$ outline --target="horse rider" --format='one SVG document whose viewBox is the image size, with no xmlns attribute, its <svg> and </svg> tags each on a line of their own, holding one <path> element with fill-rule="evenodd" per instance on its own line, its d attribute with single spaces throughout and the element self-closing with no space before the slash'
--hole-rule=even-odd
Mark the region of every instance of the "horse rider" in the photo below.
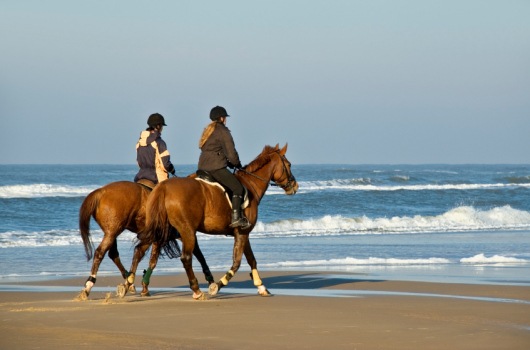
<svg viewBox="0 0 530 350">
<path fill-rule="evenodd" d="M 140 138 L 136 146 L 137 156 L 137 163 L 140 169 L 134 178 L 134 182 L 141 180 L 149 180 L 155 185 L 169 178 L 168 173 L 175 175 L 175 169 L 170 160 L 170 156 L 165 143 L 161 138 L 161 134 L 164 126 L 166 126 L 164 118 L 160 113 L 155 113 L 150 115 L 147 121 L 148 127 L 146 130 L 141 132 Z"/>
<path fill-rule="evenodd" d="M 212 121 L 203 131 L 199 144 L 201 151 L 198 166 L 199 170 L 207 171 L 218 182 L 232 191 L 232 204 L 231 223 L 229 226 L 233 228 L 240 227 L 248 227 L 248 220 L 242 216 L 241 206 L 244 193 L 244 187 L 232 172 L 230 172 L 226 167 L 237 168 L 241 168 L 241 164 L 230 131 L 226 126 L 227 119 L 228 115 L 225 108 L 217 106 L 210 110 L 210 118 Z"/>
</svg>

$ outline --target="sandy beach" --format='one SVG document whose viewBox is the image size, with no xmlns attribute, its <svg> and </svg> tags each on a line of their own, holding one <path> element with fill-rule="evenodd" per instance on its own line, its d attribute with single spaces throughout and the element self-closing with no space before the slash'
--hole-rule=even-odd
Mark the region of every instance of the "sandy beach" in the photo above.
<svg viewBox="0 0 530 350">
<path fill-rule="evenodd" d="M 121 281 L 121 277 L 99 277 L 96 285 L 104 290 L 94 290 L 87 302 L 72 302 L 86 279 L 82 278 L 28 283 L 8 283 L 17 288 L 50 288 L 51 292 L 0 291 L 0 349 L 141 349 L 407 349 L 524 349 L 530 347 L 530 287 L 363 280 L 362 275 L 350 275 L 348 279 L 337 278 L 321 272 L 261 272 L 263 282 L 275 296 L 263 297 L 247 292 L 254 288 L 246 272 L 239 272 L 229 284 L 230 294 L 223 291 L 206 301 L 192 301 L 185 274 L 156 276 L 151 279 L 152 297 L 142 297 L 137 294 L 120 299 L 110 292 Z M 306 294 L 323 296 L 296 296 Z"/>
</svg>

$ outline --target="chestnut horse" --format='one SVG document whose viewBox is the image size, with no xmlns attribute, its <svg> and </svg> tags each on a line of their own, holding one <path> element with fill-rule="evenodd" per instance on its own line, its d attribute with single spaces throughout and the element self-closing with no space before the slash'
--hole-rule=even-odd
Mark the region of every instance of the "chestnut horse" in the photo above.
<svg viewBox="0 0 530 350">
<path fill-rule="evenodd" d="M 79 214 L 79 223 L 80 233 L 84 244 L 87 260 L 92 258 L 93 247 L 90 237 L 90 220 L 92 216 L 104 232 L 104 236 L 94 255 L 91 273 L 84 288 L 78 296 L 76 300 L 86 300 L 96 280 L 96 275 L 103 258 L 107 252 L 120 271 L 125 281 L 125 285 L 118 286 L 118 295 L 122 297 L 128 292 L 135 293 L 134 280 L 137 267 L 140 261 L 144 256 L 150 245 L 136 246 L 130 272 L 125 269 L 121 262 L 117 247 L 117 237 L 126 229 L 136 234 L 145 227 L 145 211 L 147 199 L 151 193 L 147 188 L 137 183 L 126 181 L 121 181 L 108 184 L 90 193 L 82 203 Z M 156 265 L 160 251 L 157 245 L 153 245 L 149 268 L 142 281 L 143 289 L 140 295 L 149 296 L 148 287 L 150 275 Z M 198 245 L 193 253 L 202 265 L 206 278 L 211 284 L 214 280 Z"/>
<path fill-rule="evenodd" d="M 222 189 L 191 178 L 173 178 L 165 181 L 157 186 L 148 200 L 146 209 L 147 217 L 146 228 L 137 236 L 141 244 L 155 244 L 161 247 L 165 247 L 166 252 L 171 249 L 173 239 L 170 232 L 170 225 L 177 228 L 181 236 L 182 244 L 182 252 L 181 259 L 189 280 L 194 299 L 205 299 L 204 295 L 200 290 L 192 268 L 192 253 L 196 244 L 196 231 L 214 235 L 233 235 L 235 239 L 233 253 L 233 263 L 231 268 L 219 282 L 210 285 L 210 294 L 215 295 L 219 289 L 227 285 L 229 281 L 239 269 L 243 252 L 252 270 L 251 275 L 259 294 L 265 296 L 270 294 L 262 283 L 257 270 L 257 264 L 249 242 L 249 235 L 257 221 L 258 213 L 258 206 L 268 187 L 270 181 L 284 190 L 287 195 L 294 195 L 298 189 L 298 185 L 291 171 L 291 163 L 284 157 L 287 149 L 287 143 L 284 148 L 265 146 L 261 154 L 257 157 L 243 170 L 238 171 L 235 175 L 248 190 L 250 204 L 245 210 L 245 214 L 251 225 L 245 229 L 239 228 L 234 229 L 229 227 L 231 218 L 231 207 Z"/>
</svg>

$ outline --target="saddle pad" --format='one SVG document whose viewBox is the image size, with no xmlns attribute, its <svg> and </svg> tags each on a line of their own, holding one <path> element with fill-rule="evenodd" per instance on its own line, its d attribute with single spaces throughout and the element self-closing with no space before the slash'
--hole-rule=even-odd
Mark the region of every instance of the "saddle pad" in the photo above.
<svg viewBox="0 0 530 350">
<path fill-rule="evenodd" d="M 225 189 L 220 183 L 207 181 L 206 179 L 198 177 L 196 177 L 195 180 L 201 181 L 209 185 L 216 186 L 222 189 L 229 204 L 232 209 L 232 204 L 227 192 L 226 193 Z M 245 190 L 244 197 L 242 202 L 241 209 L 244 209 L 248 207 L 249 203 L 248 197 L 248 193 L 247 189 L 243 186 L 244 190 Z"/>
</svg>

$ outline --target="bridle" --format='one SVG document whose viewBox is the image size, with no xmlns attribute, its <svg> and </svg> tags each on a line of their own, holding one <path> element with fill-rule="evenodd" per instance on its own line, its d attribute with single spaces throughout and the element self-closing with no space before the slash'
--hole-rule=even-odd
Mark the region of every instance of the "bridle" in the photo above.
<svg viewBox="0 0 530 350">
<path fill-rule="evenodd" d="M 294 189 L 296 180 L 293 174 L 287 170 L 285 163 L 287 161 L 285 157 L 280 154 L 279 151 L 274 152 L 279 155 L 282 162 L 283 169 L 280 178 L 282 177 L 285 172 L 287 180 L 286 184 L 278 184 L 278 181 L 272 182 L 270 180 L 266 180 L 252 173 L 248 172 L 242 168 L 238 169 L 246 174 L 250 175 L 267 183 L 271 186 L 281 187 L 285 191 L 293 191 Z"/>
</svg>

